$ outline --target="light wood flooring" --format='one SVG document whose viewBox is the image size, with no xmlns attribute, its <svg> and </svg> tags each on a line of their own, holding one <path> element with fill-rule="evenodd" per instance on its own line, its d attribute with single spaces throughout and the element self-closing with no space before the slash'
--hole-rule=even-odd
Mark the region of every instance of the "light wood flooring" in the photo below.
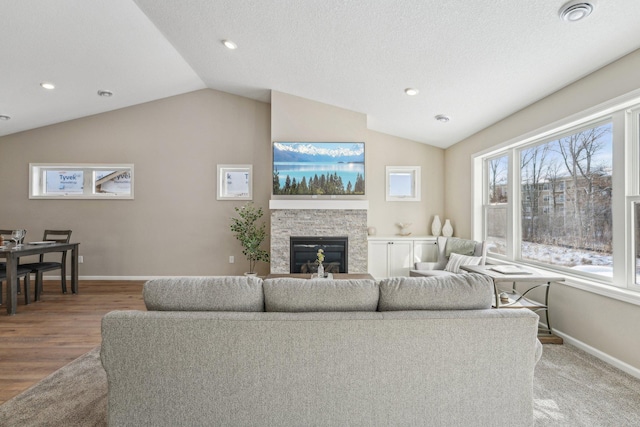
<svg viewBox="0 0 640 427">
<path fill-rule="evenodd" d="M 101 343 L 100 324 L 102 316 L 112 310 L 145 309 L 142 297 L 142 289 L 143 281 L 84 281 L 80 280 L 78 294 L 62 294 L 59 281 L 46 281 L 41 301 L 24 305 L 24 295 L 18 295 L 17 315 L 8 316 L 6 312 L 6 298 L 3 292 L 3 303 L 0 307 L 0 405 Z M 6 283 L 2 290 L 6 290 Z"/>
</svg>

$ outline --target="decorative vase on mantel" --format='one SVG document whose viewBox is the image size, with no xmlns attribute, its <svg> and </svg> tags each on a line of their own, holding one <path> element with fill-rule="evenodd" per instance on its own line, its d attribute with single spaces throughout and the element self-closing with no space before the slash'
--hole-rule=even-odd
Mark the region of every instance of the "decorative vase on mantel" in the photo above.
<svg viewBox="0 0 640 427">
<path fill-rule="evenodd" d="M 440 219 L 438 215 L 435 215 L 434 219 L 431 226 L 432 235 L 436 237 L 440 235 L 442 225 Z"/>
<path fill-rule="evenodd" d="M 452 237 L 453 235 L 453 228 L 451 224 L 449 219 L 446 219 L 445 223 L 442 229 L 443 236 L 448 237 Z"/>
</svg>

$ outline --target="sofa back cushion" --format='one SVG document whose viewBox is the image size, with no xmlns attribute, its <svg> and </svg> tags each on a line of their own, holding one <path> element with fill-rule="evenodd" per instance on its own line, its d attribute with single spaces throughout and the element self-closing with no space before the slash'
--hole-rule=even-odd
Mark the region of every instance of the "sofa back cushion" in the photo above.
<svg viewBox="0 0 640 427">
<path fill-rule="evenodd" d="M 262 287 L 262 279 L 253 277 L 233 276 L 214 276 L 210 277 L 186 277 L 154 279 L 144 284 L 143 296 L 147 310 L 152 311 L 229 311 L 260 312 L 264 311 L 264 297 Z"/>
<path fill-rule="evenodd" d="M 339 280 L 319 279 L 311 280 L 292 278 L 265 279 L 264 284 L 265 312 L 308 312 L 331 311 L 376 311 L 378 305 L 379 295 L 378 286 L 374 280 L 368 279 Z"/>
<path fill-rule="evenodd" d="M 486 309 L 490 308 L 494 297 L 493 284 L 492 280 L 486 276 L 478 274 L 460 274 L 454 275 L 427 277 L 396 277 L 383 280 L 380 284 L 380 292 L 379 311 L 418 310 L 459 310 Z"/>
</svg>

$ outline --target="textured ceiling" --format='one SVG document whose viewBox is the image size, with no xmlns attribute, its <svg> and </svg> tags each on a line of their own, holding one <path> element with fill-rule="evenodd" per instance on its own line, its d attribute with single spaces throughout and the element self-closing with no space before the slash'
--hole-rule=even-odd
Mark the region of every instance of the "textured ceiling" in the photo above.
<svg viewBox="0 0 640 427">
<path fill-rule="evenodd" d="M 0 53 L 0 113 L 12 116 L 10 121 L 0 121 L 1 135 L 207 87 L 265 101 L 274 90 L 364 113 L 371 129 L 445 148 L 640 47 L 640 8 L 637 0 L 597 1 L 594 13 L 583 21 L 569 24 L 558 19 L 558 10 L 566 1 L 462 0 L 262 0 L 193 0 L 185 1 L 129 0 L 59 0 L 1 1 L 0 38 L 4 41 Z M 46 92 L 37 85 L 46 79 L 57 83 L 57 90 Z M 231 38 L 239 48 L 230 52 L 219 41 Z M 110 89 L 116 94 L 109 99 L 96 96 L 98 89 Z M 433 120 L 438 113 L 451 116 L 449 124 Z M 402 91 L 408 87 L 418 88 L 419 94 L 411 98 Z"/>
</svg>

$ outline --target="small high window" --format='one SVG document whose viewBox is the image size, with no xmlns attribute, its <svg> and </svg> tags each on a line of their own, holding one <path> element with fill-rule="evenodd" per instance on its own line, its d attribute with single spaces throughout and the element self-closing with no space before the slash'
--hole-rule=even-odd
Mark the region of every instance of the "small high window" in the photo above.
<svg viewBox="0 0 640 427">
<path fill-rule="evenodd" d="M 85 198 L 94 199 L 107 198 L 114 199 L 133 199 L 133 164 L 40 164 L 31 163 L 30 168 L 30 198 L 61 199 L 81 199 Z"/>
</svg>

